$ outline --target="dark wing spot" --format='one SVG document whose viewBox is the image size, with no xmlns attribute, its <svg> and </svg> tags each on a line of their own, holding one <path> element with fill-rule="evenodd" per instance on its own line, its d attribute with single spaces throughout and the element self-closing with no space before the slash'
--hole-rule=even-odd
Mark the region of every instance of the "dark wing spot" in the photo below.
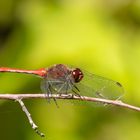
<svg viewBox="0 0 140 140">
<path fill-rule="evenodd" d="M 122 87 L 122 85 L 118 82 L 115 83 L 120 87 Z"/>
</svg>

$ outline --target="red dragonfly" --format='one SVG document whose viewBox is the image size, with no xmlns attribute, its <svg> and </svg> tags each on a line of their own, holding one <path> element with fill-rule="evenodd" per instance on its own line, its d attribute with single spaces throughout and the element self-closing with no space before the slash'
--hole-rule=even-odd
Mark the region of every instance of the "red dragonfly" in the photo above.
<svg viewBox="0 0 140 140">
<path fill-rule="evenodd" d="M 21 73 L 37 75 L 43 79 L 41 83 L 41 89 L 49 99 L 49 95 L 54 94 L 65 94 L 72 93 L 78 96 L 83 95 L 88 95 L 94 97 L 98 97 L 102 98 L 115 100 L 120 98 L 123 94 L 123 88 L 121 84 L 120 83 L 113 80 L 109 79 L 93 74 L 86 72 L 86 71 L 79 68 L 73 68 L 63 64 L 57 64 L 47 68 L 43 68 L 36 70 L 27 70 L 11 68 L 4 67 L 0 67 L 0 72 L 6 72 Z"/>
</svg>

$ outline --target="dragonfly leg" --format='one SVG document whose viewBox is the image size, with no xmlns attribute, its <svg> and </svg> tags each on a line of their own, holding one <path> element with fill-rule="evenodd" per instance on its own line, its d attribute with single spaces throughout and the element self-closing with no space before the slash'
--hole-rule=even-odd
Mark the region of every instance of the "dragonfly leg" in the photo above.
<svg viewBox="0 0 140 140">
<path fill-rule="evenodd" d="M 49 102 L 50 102 L 50 98 L 49 95 L 52 95 L 51 88 L 51 86 L 48 82 L 49 87 L 48 85 L 48 91 L 49 91 L 47 95 L 48 95 Z M 59 108 L 58 104 L 57 103 L 56 98 L 53 98 L 54 101 L 57 107 Z"/>
<path fill-rule="evenodd" d="M 74 94 L 75 95 L 79 97 L 81 97 L 79 93 L 78 93 L 74 90 L 72 90 Z"/>
<path fill-rule="evenodd" d="M 59 107 L 59 106 L 56 100 L 56 98 L 53 98 L 54 101 L 57 107 L 58 109 Z"/>
<path fill-rule="evenodd" d="M 48 103 L 50 103 L 49 94 L 51 94 L 51 89 L 50 91 L 49 82 L 45 79 L 44 79 L 41 84 L 41 88 L 45 95 L 45 99 L 47 99 Z"/>
<path fill-rule="evenodd" d="M 50 96 L 52 93 L 51 94 L 50 84 L 48 83 L 47 93 L 46 96 L 47 94 L 47 99 L 50 104 Z"/>
<path fill-rule="evenodd" d="M 73 83 L 71 82 L 73 81 L 70 81 L 72 86 L 73 87 L 79 92 L 80 92 L 80 91 L 77 86 Z M 79 97 L 81 97 L 79 93 L 77 93 L 74 89 L 72 89 L 73 93 Z"/>
</svg>

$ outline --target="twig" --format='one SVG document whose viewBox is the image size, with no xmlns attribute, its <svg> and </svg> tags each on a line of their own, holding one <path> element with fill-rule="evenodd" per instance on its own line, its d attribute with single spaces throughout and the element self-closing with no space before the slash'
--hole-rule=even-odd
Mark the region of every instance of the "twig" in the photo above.
<svg viewBox="0 0 140 140">
<path fill-rule="evenodd" d="M 84 101 L 94 102 L 98 102 L 107 104 L 111 104 L 114 105 L 119 106 L 133 110 L 138 111 L 140 112 L 140 107 L 135 106 L 125 103 L 120 100 L 111 100 L 99 98 L 96 98 L 84 96 L 79 96 L 81 97 L 71 94 L 51 94 L 50 96 L 49 94 L 49 98 L 63 99 L 67 99 L 69 100 L 71 99 L 76 100 L 80 100 L 82 99 Z M 41 99 L 45 98 L 44 99 L 48 97 L 43 94 L 0 94 L 0 101 L 1 99 L 12 100 L 27 99 L 36 99 L 43 98 Z"/>
<path fill-rule="evenodd" d="M 50 96 L 49 94 L 49 98 L 62 99 L 75 100 L 79 100 L 93 102 L 98 102 L 106 104 L 110 104 L 122 107 L 133 110 L 140 112 L 140 107 L 134 106 L 123 102 L 119 100 L 111 100 L 99 98 L 96 98 L 84 96 L 78 96 L 71 94 L 51 94 Z M 23 99 L 37 99 L 41 98 L 44 99 L 48 97 L 48 96 L 45 96 L 45 94 L 0 94 L 0 100 L 4 99 L 9 100 L 13 100 L 18 101 L 22 108 L 22 109 L 25 113 L 33 130 L 35 130 L 37 134 L 38 133 L 42 138 L 45 135 L 39 131 L 38 128 L 38 127 L 34 122 L 31 117 L 31 115 L 24 104 Z"/>
<path fill-rule="evenodd" d="M 21 99 L 17 99 L 16 101 L 18 101 L 21 106 L 23 111 L 24 111 L 26 115 L 33 130 L 36 130 L 34 131 L 42 137 L 46 136 L 41 132 L 38 130 L 38 126 L 36 125 L 32 119 L 31 115 L 26 107 L 24 103 Z"/>
</svg>

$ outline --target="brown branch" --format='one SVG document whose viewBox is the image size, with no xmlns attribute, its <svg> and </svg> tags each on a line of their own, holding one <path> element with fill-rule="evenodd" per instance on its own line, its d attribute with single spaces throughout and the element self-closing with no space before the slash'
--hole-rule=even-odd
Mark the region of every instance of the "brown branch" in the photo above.
<svg viewBox="0 0 140 140">
<path fill-rule="evenodd" d="M 52 94 L 48 96 L 50 97 L 49 98 L 61 99 L 76 100 L 94 102 L 98 102 L 106 104 L 109 104 L 122 107 L 133 110 L 138 111 L 140 112 L 140 107 L 134 106 L 123 102 L 119 100 L 111 100 L 99 98 L 96 98 L 84 96 L 78 96 L 71 94 Z M 44 95 L 46 94 L 0 94 L 0 100 L 4 99 L 9 100 L 13 100 L 18 101 L 20 105 L 22 108 L 22 109 L 25 113 L 28 119 L 30 124 L 35 131 L 42 137 L 45 135 L 38 130 L 38 126 L 36 125 L 31 117 L 30 113 L 29 112 L 24 104 L 23 99 L 37 99 L 41 98 L 44 99 L 48 97 Z"/>
</svg>

